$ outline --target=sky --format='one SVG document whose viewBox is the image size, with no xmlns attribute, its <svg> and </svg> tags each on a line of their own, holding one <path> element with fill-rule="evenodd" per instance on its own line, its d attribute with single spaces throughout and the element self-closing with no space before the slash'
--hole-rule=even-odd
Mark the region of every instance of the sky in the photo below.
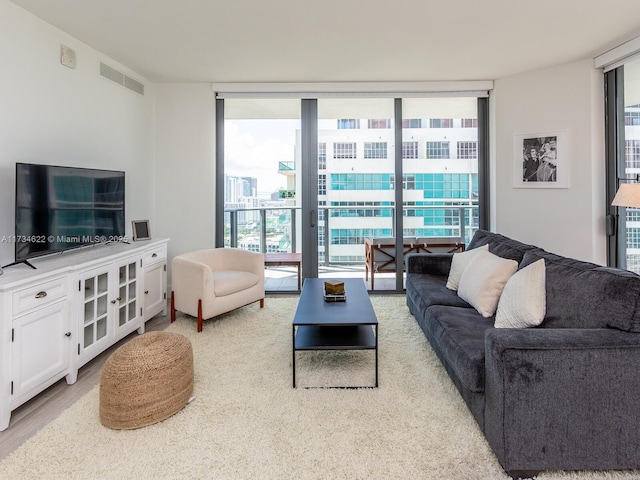
<svg viewBox="0 0 640 480">
<path fill-rule="evenodd" d="M 249 176 L 258 178 L 258 193 L 269 193 L 286 188 L 286 178 L 278 172 L 278 162 L 295 162 L 296 131 L 300 129 L 300 120 L 290 119 L 249 119 L 237 120 L 225 119 L 225 173 L 234 176 Z M 335 128 L 336 119 L 319 120 L 318 125 L 320 129 L 327 128 Z"/>
<path fill-rule="evenodd" d="M 269 193 L 286 188 L 286 178 L 277 172 L 279 162 L 293 162 L 295 158 L 295 141 L 296 129 L 300 128 L 300 120 L 225 120 L 225 173 L 234 176 L 243 176 L 256 177 L 258 181 L 258 193 Z"/>
</svg>

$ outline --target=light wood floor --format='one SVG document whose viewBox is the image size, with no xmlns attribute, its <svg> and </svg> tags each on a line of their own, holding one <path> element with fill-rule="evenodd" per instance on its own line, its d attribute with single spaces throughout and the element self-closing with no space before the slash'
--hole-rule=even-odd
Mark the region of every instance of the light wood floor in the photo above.
<svg viewBox="0 0 640 480">
<path fill-rule="evenodd" d="M 134 332 L 89 362 L 79 370 L 77 382 L 72 385 L 67 385 L 64 378 L 12 412 L 10 424 L 6 430 L 0 433 L 0 461 L 7 456 L 79 399 L 99 383 L 102 366 L 111 353 L 121 345 L 138 334 Z M 146 323 L 145 332 L 163 330 L 170 324 L 170 316 L 157 315 Z"/>
</svg>

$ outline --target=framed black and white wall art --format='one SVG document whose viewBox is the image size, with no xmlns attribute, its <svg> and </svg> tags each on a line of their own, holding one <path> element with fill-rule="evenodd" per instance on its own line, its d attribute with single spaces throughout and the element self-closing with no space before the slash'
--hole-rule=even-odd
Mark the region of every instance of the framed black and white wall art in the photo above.
<svg viewBox="0 0 640 480">
<path fill-rule="evenodd" d="M 569 168 L 569 136 L 566 130 L 514 135 L 514 188 L 569 188 L 568 172 Z"/>
</svg>

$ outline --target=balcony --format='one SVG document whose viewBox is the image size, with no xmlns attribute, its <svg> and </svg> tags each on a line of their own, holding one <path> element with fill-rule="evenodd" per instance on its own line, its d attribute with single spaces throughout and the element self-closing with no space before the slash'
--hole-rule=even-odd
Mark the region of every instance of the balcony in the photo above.
<svg viewBox="0 0 640 480">
<path fill-rule="evenodd" d="M 393 206 L 339 207 L 319 207 L 318 214 L 319 239 L 318 250 L 319 278 L 351 277 L 365 279 L 365 238 L 394 236 L 395 210 Z M 300 208 L 288 206 L 277 207 L 231 208 L 225 210 L 225 246 L 241 248 L 262 253 L 292 253 L 301 251 L 301 235 Z M 469 205 L 404 207 L 404 237 L 455 237 L 467 244 L 478 227 L 478 203 L 471 201 Z M 270 267 L 265 268 L 265 289 L 269 292 L 297 292 L 297 268 L 293 266 Z M 395 272 L 375 273 L 375 290 L 396 290 Z M 371 289 L 371 278 L 366 285 Z M 326 233 L 330 233 L 328 243 Z"/>
<path fill-rule="evenodd" d="M 296 174 L 295 167 L 295 162 L 293 161 L 287 161 L 283 162 L 281 160 L 278 164 L 278 173 L 283 175 L 292 176 Z"/>
</svg>

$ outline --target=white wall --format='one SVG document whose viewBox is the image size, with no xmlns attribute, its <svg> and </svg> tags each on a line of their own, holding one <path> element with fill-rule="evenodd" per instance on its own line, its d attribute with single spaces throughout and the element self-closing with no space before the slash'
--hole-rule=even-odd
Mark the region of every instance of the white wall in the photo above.
<svg viewBox="0 0 640 480">
<path fill-rule="evenodd" d="M 155 235 L 170 238 L 169 249 L 169 258 L 188 251 L 214 247 L 214 168 L 215 96 L 210 84 L 162 84 L 156 86 L 156 134 L 155 201 L 156 221 L 152 231 Z"/>
<path fill-rule="evenodd" d="M 0 0 L 0 57 L 2 61 L 0 80 L 0 237 L 14 235 L 14 202 L 15 162 L 23 162 L 122 170 L 126 171 L 126 234 L 131 234 L 130 219 L 148 219 L 154 222 L 153 207 L 154 199 L 152 167 L 153 161 L 154 89 L 151 83 L 72 37 L 44 22 L 7 0 Z M 124 72 L 145 84 L 145 96 L 98 76 L 98 64 L 100 60 Z M 60 47 L 62 43 L 75 50 L 77 61 L 76 70 L 60 64 Z M 14 244 L 0 241 L 0 265 L 14 261 Z"/>
<path fill-rule="evenodd" d="M 603 76 L 601 71 L 593 68 L 592 59 L 530 72 L 496 80 L 491 97 L 493 117 L 492 162 L 493 215 L 492 230 L 556 253 L 602 264 L 606 264 L 606 251 L 604 227 L 605 204 L 604 199 L 604 175 Z M 534 189 L 514 188 L 513 168 L 521 168 L 522 158 L 514 158 L 514 135 L 551 131 L 564 130 L 570 134 L 569 170 L 569 189 Z"/>
</svg>

